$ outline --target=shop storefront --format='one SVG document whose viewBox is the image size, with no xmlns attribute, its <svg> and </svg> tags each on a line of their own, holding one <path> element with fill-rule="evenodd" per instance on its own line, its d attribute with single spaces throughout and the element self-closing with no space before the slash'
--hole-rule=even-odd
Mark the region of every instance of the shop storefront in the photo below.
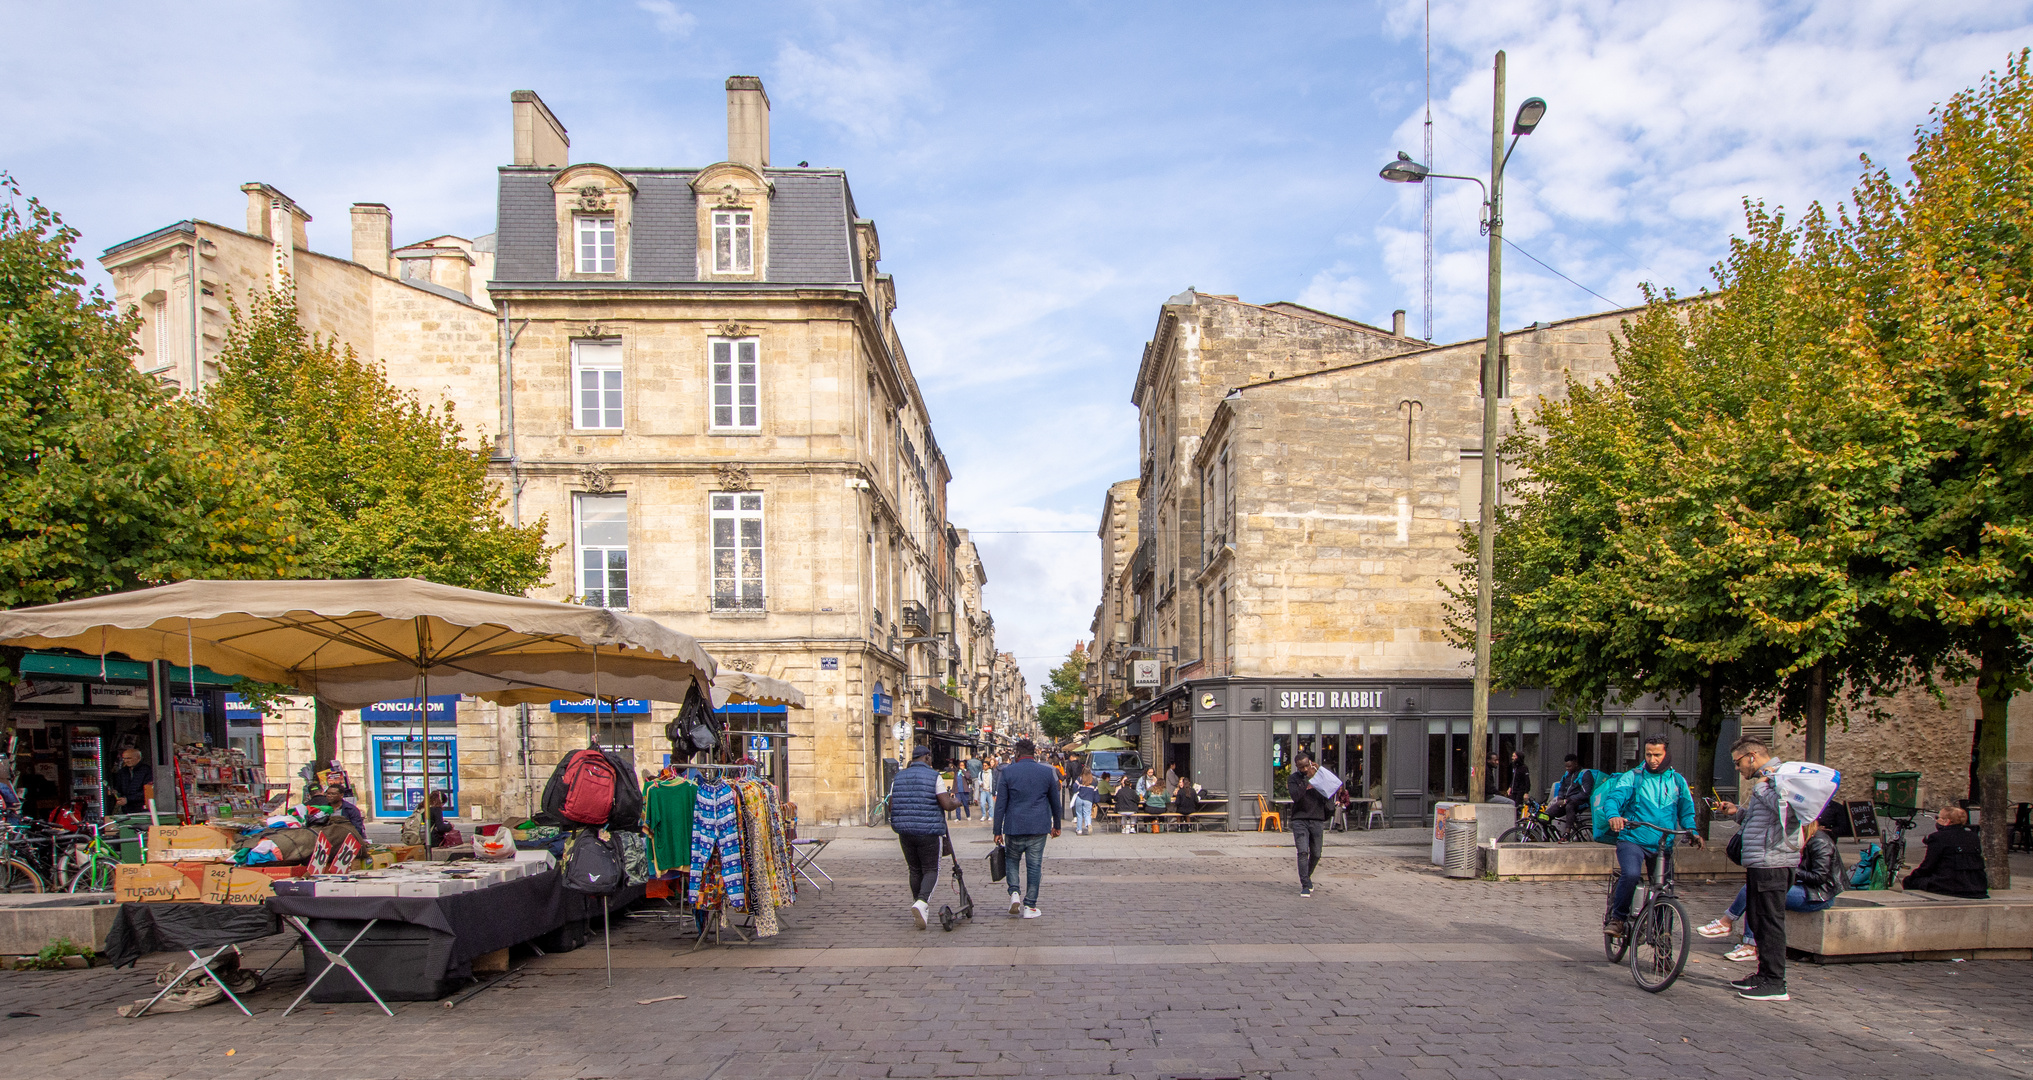
<svg viewBox="0 0 2033 1080">
<path fill-rule="evenodd" d="M 1162 718 L 1167 764 L 1183 763 L 1197 782 L 1213 790 L 1241 792 L 1241 800 L 1231 800 L 1233 828 L 1247 816 L 1256 793 L 1283 799 L 1291 764 L 1305 752 L 1344 779 L 1354 796 L 1371 800 L 1388 824 L 1429 824 L 1435 803 L 1466 798 L 1471 764 L 1472 686 L 1468 680 L 1399 681 L 1316 679 L 1224 680 L 1185 683 L 1152 702 L 1151 713 Z M 1636 765 L 1644 737 L 1665 735 L 1675 764 L 1685 773 L 1697 757 L 1694 737 L 1677 723 L 1692 721 L 1696 703 L 1648 698 L 1574 722 L 1562 717 L 1542 691 L 1492 693 L 1483 761 L 1496 754 L 1494 790 L 1508 788 L 1518 763 L 1528 770 L 1533 794 L 1541 798 L 1571 752 L 1580 756 L 1582 767 L 1619 771 Z M 1717 775 L 1718 787 L 1730 787 L 1729 778 Z M 1734 732 L 1733 720 L 1724 736 L 1725 745 Z"/>
<path fill-rule="evenodd" d="M 373 788 L 371 804 L 362 808 L 380 819 L 401 819 L 424 805 L 426 790 L 440 791 L 446 796 L 445 814 L 459 814 L 459 797 L 457 717 L 459 695 L 432 695 L 421 710 L 415 698 L 374 703 L 359 711 L 367 733 L 367 757 Z M 421 717 L 428 717 L 429 731 L 426 739 Z"/>
</svg>

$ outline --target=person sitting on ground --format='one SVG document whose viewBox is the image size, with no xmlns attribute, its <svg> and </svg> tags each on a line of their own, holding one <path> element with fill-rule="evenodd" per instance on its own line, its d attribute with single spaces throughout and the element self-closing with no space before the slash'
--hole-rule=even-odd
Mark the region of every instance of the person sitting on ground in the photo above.
<svg viewBox="0 0 2033 1080">
<path fill-rule="evenodd" d="M 1983 855 L 1979 830 L 1968 824 L 1968 813 L 1960 807 L 1946 805 L 1936 815 L 1937 829 L 1924 838 L 1925 853 L 1919 866 L 1903 880 L 1903 887 L 1910 891 L 1922 891 L 1963 898 L 1988 898 L 1988 877 Z"/>
<path fill-rule="evenodd" d="M 1831 906 L 1844 887 L 1845 868 L 1833 836 L 1816 821 L 1803 826 L 1803 845 L 1800 864 L 1785 898 L 1786 911 L 1815 912 Z M 1696 929 L 1703 937 L 1718 938 L 1728 936 L 1748 910 L 1748 886 L 1742 887 L 1725 915 Z M 1740 944 L 1725 955 L 1725 959 L 1737 962 L 1754 962 L 1758 956 L 1755 937 L 1746 926 Z"/>
</svg>

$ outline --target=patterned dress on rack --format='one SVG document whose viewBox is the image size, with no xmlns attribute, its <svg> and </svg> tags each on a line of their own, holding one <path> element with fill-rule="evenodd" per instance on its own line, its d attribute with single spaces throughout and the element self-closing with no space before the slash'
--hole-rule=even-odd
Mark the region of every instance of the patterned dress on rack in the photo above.
<svg viewBox="0 0 2033 1080">
<path fill-rule="evenodd" d="M 760 788 L 764 785 L 751 781 L 743 781 L 736 784 L 740 805 L 741 830 L 746 866 L 753 868 L 749 880 L 748 909 L 752 916 L 758 938 L 773 937 L 779 932 L 776 910 L 775 890 L 771 878 L 774 869 L 767 850 L 767 828 L 761 812 L 762 798 Z"/>
<path fill-rule="evenodd" d="M 770 788 L 765 790 L 773 861 L 776 868 L 775 878 L 780 906 L 788 906 L 796 901 L 796 879 L 793 870 L 792 853 L 782 811 L 774 789 Z"/>
<path fill-rule="evenodd" d="M 700 902 L 700 881 L 709 866 L 717 864 L 726 894 L 726 907 L 743 911 L 746 906 L 745 878 L 738 818 L 738 800 L 734 788 L 723 782 L 714 781 L 700 785 L 695 807 L 695 819 L 692 833 L 691 884 L 688 890 L 688 900 L 696 907 L 707 907 Z"/>
</svg>

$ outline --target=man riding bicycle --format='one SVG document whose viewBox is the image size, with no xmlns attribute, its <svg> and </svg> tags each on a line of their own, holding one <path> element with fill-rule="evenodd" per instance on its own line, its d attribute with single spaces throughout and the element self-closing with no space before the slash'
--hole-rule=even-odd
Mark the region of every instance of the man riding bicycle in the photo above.
<svg viewBox="0 0 2033 1080">
<path fill-rule="evenodd" d="M 1605 932 L 1622 934 L 1630 903 L 1643 877 L 1646 858 L 1656 855 L 1668 830 L 1693 830 L 1696 824 L 1694 802 L 1687 781 L 1670 767 L 1667 740 L 1662 734 L 1646 738 L 1641 765 L 1606 782 L 1598 817 L 1607 817 L 1607 826 L 1614 835 L 1619 874 L 1605 918 Z M 1704 846 L 1698 835 L 1691 840 L 1696 848 Z"/>
</svg>

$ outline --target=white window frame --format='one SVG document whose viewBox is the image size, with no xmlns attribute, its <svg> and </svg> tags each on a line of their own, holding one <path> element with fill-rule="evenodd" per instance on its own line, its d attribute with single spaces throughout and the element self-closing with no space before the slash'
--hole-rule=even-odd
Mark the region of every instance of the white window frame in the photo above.
<svg viewBox="0 0 2033 1080">
<path fill-rule="evenodd" d="M 573 586 L 583 603 L 589 606 L 627 610 L 631 597 L 628 534 L 628 496 L 624 493 L 577 493 L 573 501 Z M 619 505 L 622 514 L 623 540 L 621 545 L 587 543 L 585 536 L 585 518 L 589 504 Z M 613 575 L 617 569 L 621 576 L 619 604 L 611 603 L 614 598 Z M 603 575 L 597 586 L 588 580 L 589 572 Z M 621 555 L 620 565 L 616 568 L 612 555 L 617 552 Z"/>
<path fill-rule="evenodd" d="M 760 345 L 757 337 L 736 338 L 714 337 L 708 339 L 709 429 L 718 432 L 760 432 Z"/>
<path fill-rule="evenodd" d="M 717 612 L 758 613 L 766 611 L 767 579 L 765 500 L 761 491 L 715 492 L 709 494 L 710 610 Z M 753 525 L 753 544 L 747 543 L 746 528 Z M 753 575 L 746 573 L 751 559 L 753 563 Z M 744 578 L 752 578 L 752 585 L 745 585 Z M 723 579 L 730 587 L 723 588 Z"/>
<path fill-rule="evenodd" d="M 574 217 L 574 249 L 577 272 L 584 274 L 612 274 L 617 272 L 616 218 L 610 214 L 603 215 L 585 214 Z"/>
<path fill-rule="evenodd" d="M 572 343 L 571 382 L 569 400 L 573 429 L 583 431 L 619 431 L 625 427 L 625 373 L 621 347 L 618 341 L 582 341 Z M 596 386 L 586 386 L 588 375 L 596 376 Z M 589 392 L 595 396 L 590 406 L 586 396 Z"/>
<path fill-rule="evenodd" d="M 754 214 L 752 210 L 728 209 L 711 211 L 714 273 L 747 274 L 753 272 L 754 258 Z"/>
</svg>

